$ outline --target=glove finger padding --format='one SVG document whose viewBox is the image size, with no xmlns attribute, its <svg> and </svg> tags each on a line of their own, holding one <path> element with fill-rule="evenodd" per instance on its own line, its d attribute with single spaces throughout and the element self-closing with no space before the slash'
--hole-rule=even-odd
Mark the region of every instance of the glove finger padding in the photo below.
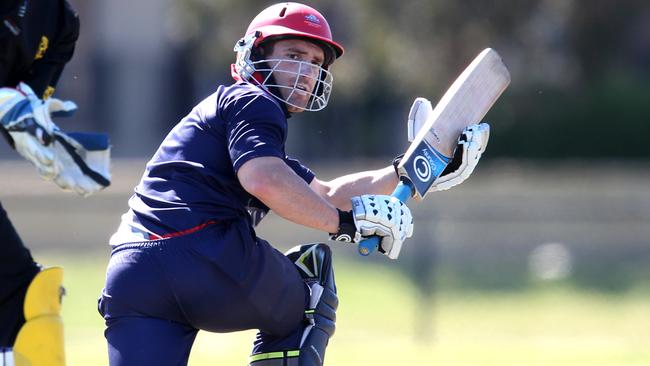
<svg viewBox="0 0 650 366">
<path fill-rule="evenodd" d="M 427 99 L 422 97 L 417 97 L 414 101 L 410 109 L 407 122 L 408 132 L 408 141 L 412 142 L 417 134 L 425 123 L 431 113 L 433 109 L 431 102 Z"/>
<path fill-rule="evenodd" d="M 110 181 L 109 167 L 110 163 L 110 149 L 107 136 L 102 134 L 73 133 L 67 134 L 60 130 L 52 121 L 52 116 L 69 116 L 78 109 L 75 103 L 52 98 L 40 100 L 26 83 L 21 83 L 15 88 L 0 88 L 0 122 L 17 152 L 35 165 L 40 175 L 47 180 L 52 180 L 63 189 L 75 191 L 85 197 L 109 185 Z"/>
<path fill-rule="evenodd" d="M 110 146 L 106 134 L 74 133 L 67 134 L 60 131 L 55 131 L 54 151 L 56 155 L 55 162 L 58 167 L 59 173 L 53 181 L 63 189 L 74 191 L 83 196 L 87 196 L 100 190 L 110 185 Z"/>
<path fill-rule="evenodd" d="M 57 172 L 53 164 L 54 154 L 51 146 L 53 130 L 57 127 L 49 117 L 44 102 L 37 98 L 29 86 L 21 82 L 17 88 L 0 88 L 0 123 L 12 147 L 22 156 L 36 166 L 40 174 L 46 179 L 52 179 Z"/>
<path fill-rule="evenodd" d="M 455 153 L 453 159 L 440 176 L 432 185 L 429 192 L 446 190 L 460 184 L 472 174 L 486 148 L 489 138 L 490 126 L 486 123 L 469 125 L 463 132 L 459 138 Z"/>
<path fill-rule="evenodd" d="M 22 131 L 10 130 L 9 133 L 13 141 L 15 149 L 21 156 L 35 165 L 41 176 L 45 179 L 50 179 L 56 175 L 56 168 L 53 163 L 54 157 L 54 153 L 49 144 L 45 145 L 41 142 L 39 137 L 24 130 Z"/>
<path fill-rule="evenodd" d="M 379 250 L 390 258 L 395 260 L 399 255 L 403 241 L 407 238 L 411 237 L 413 230 L 413 222 L 411 212 L 405 204 L 395 197 L 384 195 L 365 195 L 358 197 L 352 197 L 352 203 L 354 220 L 358 231 L 365 237 L 376 235 L 381 237 L 380 247 Z"/>
<path fill-rule="evenodd" d="M 68 117 L 73 115 L 77 111 L 77 106 L 74 102 L 70 101 L 63 101 L 55 98 L 51 98 L 45 101 L 47 111 L 50 116 L 57 117 Z"/>
<path fill-rule="evenodd" d="M 34 162 L 40 175 L 47 180 L 53 179 L 59 172 L 53 161 L 55 154 L 54 150 L 50 145 L 54 138 L 55 131 L 59 129 L 50 117 L 53 116 L 60 116 L 64 117 L 71 116 L 76 111 L 77 107 L 75 103 L 71 101 L 64 101 L 54 98 L 52 98 L 42 101 L 33 94 L 27 95 L 31 103 L 32 113 L 32 117 L 24 120 L 22 130 L 28 133 L 16 134 L 13 138 L 17 151 L 28 160 Z M 22 89 L 26 89 L 23 85 Z"/>
</svg>

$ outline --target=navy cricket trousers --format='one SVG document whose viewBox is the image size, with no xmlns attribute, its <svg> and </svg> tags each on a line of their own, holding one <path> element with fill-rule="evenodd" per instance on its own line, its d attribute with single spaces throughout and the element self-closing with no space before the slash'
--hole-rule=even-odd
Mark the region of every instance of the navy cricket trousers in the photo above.
<svg viewBox="0 0 650 366">
<path fill-rule="evenodd" d="M 124 244 L 114 248 L 107 268 L 106 283 L 99 300 L 98 307 L 106 322 L 105 336 L 108 342 L 109 360 L 112 366 L 139 365 L 186 365 L 197 330 L 216 332 L 229 332 L 257 328 L 273 347 L 297 348 L 299 341 L 308 294 L 305 285 L 293 263 L 267 242 L 257 237 L 246 221 L 238 220 L 212 225 L 191 234 L 161 240 Z"/>
</svg>

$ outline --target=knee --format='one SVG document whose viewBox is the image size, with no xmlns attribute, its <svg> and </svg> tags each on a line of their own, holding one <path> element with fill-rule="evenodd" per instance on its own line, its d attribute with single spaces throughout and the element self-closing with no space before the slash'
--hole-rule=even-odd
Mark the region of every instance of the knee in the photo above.
<svg viewBox="0 0 650 366">
<path fill-rule="evenodd" d="M 311 343 L 319 343 L 324 350 L 328 339 L 335 333 L 336 312 L 339 303 L 332 264 L 332 255 L 330 249 L 327 245 L 320 243 L 299 246 L 290 250 L 287 255 L 298 268 L 310 292 L 310 299 L 305 314 L 307 326 L 303 339 L 303 343 L 307 338 L 311 338 Z"/>
<path fill-rule="evenodd" d="M 310 279 L 314 280 L 317 279 L 322 283 L 326 283 L 334 284 L 334 280 L 331 249 L 325 243 L 314 243 L 296 246 L 284 254 L 295 264 L 303 278 L 307 280 Z M 333 290 L 336 292 L 335 286 L 332 286 Z"/>
<path fill-rule="evenodd" d="M 332 254 L 330 248 L 322 242 L 297 246 L 291 249 L 285 254 L 295 265 L 309 290 L 309 300 L 305 310 L 303 326 L 297 337 L 291 336 L 285 339 L 276 339 L 268 340 L 260 334 L 249 365 L 279 365 L 322 366 L 328 341 L 335 331 L 336 312 L 338 305 L 338 300 L 332 265 Z M 288 343 L 290 348 L 296 347 L 296 349 L 287 350 Z"/>
</svg>

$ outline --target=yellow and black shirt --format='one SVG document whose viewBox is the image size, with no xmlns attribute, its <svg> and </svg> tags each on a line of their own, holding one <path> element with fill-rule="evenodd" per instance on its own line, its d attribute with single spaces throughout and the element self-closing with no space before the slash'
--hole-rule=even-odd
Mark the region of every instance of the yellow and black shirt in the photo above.
<svg viewBox="0 0 650 366">
<path fill-rule="evenodd" d="M 15 86 L 21 81 L 25 82 L 41 97 L 47 98 L 51 95 L 65 65 L 72 57 L 79 32 L 79 20 L 77 14 L 66 0 L 1 0 L 0 5 L 0 86 Z"/>
</svg>

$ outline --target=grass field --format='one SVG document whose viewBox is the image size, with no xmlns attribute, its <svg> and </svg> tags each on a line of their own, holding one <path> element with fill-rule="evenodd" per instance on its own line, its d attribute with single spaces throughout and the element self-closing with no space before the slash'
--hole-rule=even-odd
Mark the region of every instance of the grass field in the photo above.
<svg viewBox="0 0 650 366">
<path fill-rule="evenodd" d="M 341 301 L 336 332 L 327 353 L 327 365 L 410 365 L 462 365 L 650 366 L 650 235 L 650 172 L 647 164 L 629 166 L 620 162 L 607 165 L 520 166 L 502 162 L 485 165 L 472 178 L 472 183 L 440 194 L 425 204 L 413 204 L 417 231 L 397 263 L 379 257 L 360 259 L 350 247 L 334 247 L 337 284 Z M 22 161 L 0 163 L 0 171 L 12 173 L 0 180 L 1 202 L 37 260 L 46 265 L 63 265 L 66 269 L 65 283 L 68 291 L 64 304 L 68 365 L 107 365 L 102 320 L 96 310 L 96 300 L 101 290 L 109 249 L 105 241 L 115 229 L 145 162 L 140 160 L 116 160 L 111 188 L 86 200 L 61 191 L 50 183 L 36 179 L 32 167 Z M 526 267 L 530 252 L 542 243 L 564 243 L 574 258 L 573 282 L 616 291 L 601 292 L 578 290 L 565 284 L 528 281 Z M 254 332 L 221 335 L 199 333 L 189 365 L 246 365 Z M 271 213 L 260 225 L 260 235 L 285 250 L 290 246 L 322 239 L 324 235 L 288 224 Z M 405 274 L 418 275 L 410 266 L 417 262 L 431 268 L 437 276 L 433 299 L 423 300 Z M 575 281 L 579 274 L 591 282 Z M 616 286 L 593 286 L 609 281 Z"/>
<path fill-rule="evenodd" d="M 341 303 L 338 314 L 337 332 L 330 344 L 327 355 L 327 365 L 544 365 L 637 366 L 650 364 L 650 293 L 641 290 L 615 295 L 579 292 L 560 286 L 547 286 L 522 292 L 490 293 L 463 292 L 446 290 L 436 292 L 432 301 L 419 300 L 415 290 L 406 279 L 386 265 L 369 264 L 360 266 L 343 258 L 336 258 L 336 273 Z M 95 253 L 60 254 L 36 253 L 40 261 L 47 265 L 61 264 L 66 268 L 65 282 L 68 293 L 64 300 L 64 313 L 68 365 L 107 365 L 102 320 L 96 311 L 96 299 L 102 287 L 104 266 L 108 255 L 107 250 Z M 191 355 L 190 365 L 246 365 L 254 331 L 222 335 L 200 333 Z"/>
</svg>

